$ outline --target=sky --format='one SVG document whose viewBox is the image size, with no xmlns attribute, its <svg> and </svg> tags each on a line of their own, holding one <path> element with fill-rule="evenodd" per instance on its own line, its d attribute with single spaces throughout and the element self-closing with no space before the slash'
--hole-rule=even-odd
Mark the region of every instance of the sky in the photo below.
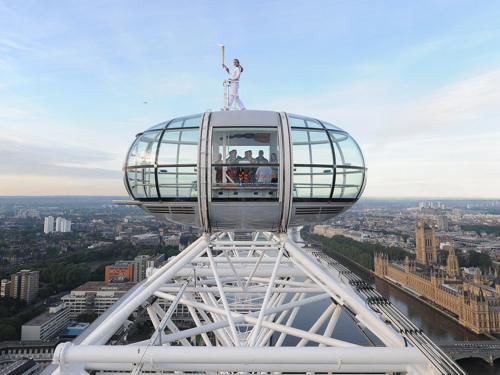
<svg viewBox="0 0 500 375">
<path fill-rule="evenodd" d="M 221 50 L 217 43 L 225 44 L 226 66 L 236 57 L 244 68 L 239 94 L 248 109 L 282 111 L 317 118 L 339 126 L 351 134 L 363 150 L 368 169 L 368 182 L 363 196 L 378 198 L 500 198 L 500 1 L 433 0 L 427 1 L 253 0 L 249 1 L 93 0 L 0 0 L 0 196 L 100 195 L 127 196 L 122 179 L 122 162 L 136 134 L 160 122 L 222 107 L 222 82 L 227 76 L 221 65 Z"/>
</svg>

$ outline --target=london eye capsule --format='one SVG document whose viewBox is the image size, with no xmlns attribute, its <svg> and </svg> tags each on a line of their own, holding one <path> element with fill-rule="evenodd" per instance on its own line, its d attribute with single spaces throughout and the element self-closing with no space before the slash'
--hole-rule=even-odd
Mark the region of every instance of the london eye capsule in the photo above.
<svg viewBox="0 0 500 375">
<path fill-rule="evenodd" d="M 137 205 L 160 220 L 195 226 L 206 232 L 227 231 L 265 231 L 284 232 L 289 228 L 319 222 L 336 216 L 347 210 L 361 197 L 366 181 L 366 169 L 363 155 L 354 139 L 345 131 L 334 125 L 312 118 L 281 112 L 247 110 L 207 112 L 166 121 L 138 134 L 128 153 L 124 165 L 124 180 L 127 191 Z"/>
</svg>

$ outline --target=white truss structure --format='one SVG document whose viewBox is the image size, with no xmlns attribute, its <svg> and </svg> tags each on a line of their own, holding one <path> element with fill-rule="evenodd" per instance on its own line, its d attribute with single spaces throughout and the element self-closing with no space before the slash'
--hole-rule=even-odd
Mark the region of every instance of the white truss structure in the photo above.
<svg viewBox="0 0 500 375">
<path fill-rule="evenodd" d="M 464 374 L 459 367 L 454 367 L 419 330 L 392 311 L 394 307 L 382 299 L 376 292 L 352 286 L 362 282 L 332 260 L 319 253 L 315 256 L 294 242 L 286 234 L 255 233 L 247 240 L 237 240 L 233 232 L 203 236 L 160 269 L 154 269 L 146 280 L 135 287 L 73 343 L 62 344 L 57 347 L 53 365 L 44 374 L 92 374 L 101 375 L 119 372 L 127 374 L 155 373 L 202 374 L 256 373 L 261 374 L 446 374 Z M 130 343 L 123 341 L 130 329 L 130 317 L 135 313 L 144 314 L 156 328 L 149 340 Z M 339 325 L 345 325 L 347 318 L 352 330 L 362 332 L 351 337 L 366 337 L 362 342 L 338 336 Z M 304 314 L 310 315 L 315 312 L 313 322 L 305 326 Z M 189 312 L 189 317 L 176 318 L 180 311 Z M 190 327 L 180 326 L 187 319 Z"/>
</svg>

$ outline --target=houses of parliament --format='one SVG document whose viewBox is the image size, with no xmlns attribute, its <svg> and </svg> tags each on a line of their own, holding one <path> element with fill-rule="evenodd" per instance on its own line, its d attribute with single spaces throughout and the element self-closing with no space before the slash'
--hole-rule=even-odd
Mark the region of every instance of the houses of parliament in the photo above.
<svg viewBox="0 0 500 375">
<path fill-rule="evenodd" d="M 500 278 L 497 273 L 484 274 L 477 270 L 475 274 L 466 274 L 464 270 L 460 270 L 455 252 L 452 247 L 445 262 L 439 262 L 438 257 L 435 234 L 434 224 L 426 220 L 417 220 L 415 225 L 416 235 L 416 260 L 411 260 L 407 257 L 404 261 L 390 261 L 386 255 L 376 254 L 374 258 L 374 271 L 375 275 L 399 286 L 415 295 L 440 306 L 442 310 L 457 319 L 459 323 L 476 333 L 500 333 Z"/>
</svg>

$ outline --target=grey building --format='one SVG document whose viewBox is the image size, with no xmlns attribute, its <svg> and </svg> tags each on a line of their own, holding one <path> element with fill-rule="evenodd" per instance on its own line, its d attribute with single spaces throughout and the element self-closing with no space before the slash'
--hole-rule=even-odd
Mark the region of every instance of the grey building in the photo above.
<svg viewBox="0 0 500 375">
<path fill-rule="evenodd" d="M 153 256 L 145 255 L 141 255 L 137 256 L 134 260 L 134 282 L 140 282 L 146 278 L 146 269 L 154 267 L 159 267 L 165 259 L 165 254 L 157 254 Z"/>
<path fill-rule="evenodd" d="M 21 341 L 28 341 L 49 340 L 53 339 L 70 324 L 70 310 L 64 302 L 56 306 L 51 306 L 49 310 L 39 315 L 23 325 L 21 335 Z"/>
</svg>

